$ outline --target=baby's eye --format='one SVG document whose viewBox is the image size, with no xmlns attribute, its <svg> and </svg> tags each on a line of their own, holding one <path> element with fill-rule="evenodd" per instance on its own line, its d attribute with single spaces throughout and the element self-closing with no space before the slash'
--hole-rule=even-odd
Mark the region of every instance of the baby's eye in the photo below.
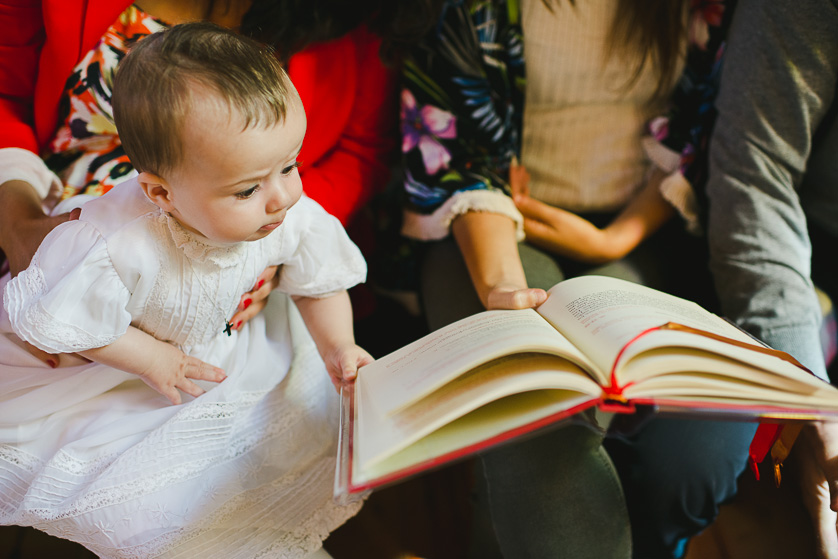
<svg viewBox="0 0 838 559">
<path fill-rule="evenodd" d="M 259 189 L 259 185 L 254 185 L 254 186 L 246 190 L 236 193 L 235 196 L 239 199 L 248 199 Z"/>
<path fill-rule="evenodd" d="M 281 175 L 287 176 L 291 174 L 295 168 L 301 167 L 302 163 L 301 161 L 295 161 L 293 164 L 286 167 L 282 169 L 281 173 L 283 174 Z"/>
</svg>

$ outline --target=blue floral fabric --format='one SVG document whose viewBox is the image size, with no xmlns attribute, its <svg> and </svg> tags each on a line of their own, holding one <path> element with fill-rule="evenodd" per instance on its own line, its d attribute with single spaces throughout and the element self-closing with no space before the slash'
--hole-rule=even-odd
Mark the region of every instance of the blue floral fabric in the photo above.
<svg viewBox="0 0 838 559">
<path fill-rule="evenodd" d="M 518 153 L 524 90 L 523 42 L 517 0 L 480 0 L 469 4 L 461 0 L 447 3 L 438 25 L 404 63 L 404 86 L 401 99 L 402 150 L 404 155 L 406 200 L 409 208 L 420 213 L 431 213 L 455 192 L 476 189 L 507 190 L 506 176 L 511 157 Z"/>
</svg>

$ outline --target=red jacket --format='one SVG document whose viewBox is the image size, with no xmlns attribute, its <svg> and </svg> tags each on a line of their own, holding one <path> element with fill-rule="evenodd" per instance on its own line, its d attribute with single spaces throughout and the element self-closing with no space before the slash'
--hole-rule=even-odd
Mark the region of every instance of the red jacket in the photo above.
<svg viewBox="0 0 838 559">
<path fill-rule="evenodd" d="M 301 157 L 303 182 L 306 193 L 345 223 L 385 184 L 389 176 L 389 163 L 396 145 L 396 71 L 384 67 L 378 57 L 379 40 L 362 27 L 337 40 L 313 46 L 290 58 L 289 74 L 301 97 L 307 114 L 308 128 Z M 19 147 L 38 153 L 54 133 L 57 125 L 57 108 L 65 81 L 81 57 L 89 51 L 131 1 L 123 0 L 0 0 L 0 147 Z"/>
</svg>

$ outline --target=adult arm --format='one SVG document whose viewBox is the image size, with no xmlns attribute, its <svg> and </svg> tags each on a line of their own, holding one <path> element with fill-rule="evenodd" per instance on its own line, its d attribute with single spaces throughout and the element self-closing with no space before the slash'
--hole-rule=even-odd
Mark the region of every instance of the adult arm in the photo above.
<svg viewBox="0 0 838 559">
<path fill-rule="evenodd" d="M 44 213 L 39 192 L 29 183 L 17 179 L 0 184 L 0 248 L 7 257 L 12 277 L 27 267 L 41 242 L 52 229 L 69 218 L 69 214 L 50 217 Z"/>
<path fill-rule="evenodd" d="M 838 9 L 830 0 L 803 0 L 794 4 L 747 0 L 740 2 L 731 30 L 718 103 L 719 114 L 711 144 L 710 159 L 708 230 L 711 254 L 711 265 L 724 313 L 773 347 L 789 352 L 824 379 L 826 375 L 819 333 L 821 315 L 810 276 L 811 251 L 806 220 L 798 192 L 818 125 L 833 104 L 838 70 Z M 838 508 L 838 424 L 821 422 L 810 428 L 800 447 L 806 477 L 802 491 L 815 524 L 822 557 L 838 557 L 838 536 L 835 512 Z"/>
<path fill-rule="evenodd" d="M 798 189 L 803 177 L 817 127 L 832 103 L 838 70 L 838 11 L 831 0 L 807 0 L 794 4 L 752 1 L 740 2 L 731 30 L 717 106 L 719 114 L 711 144 L 707 194 L 709 199 L 708 228 L 712 268 L 724 313 L 771 346 L 790 352 L 822 378 L 826 378 L 819 333 L 821 314 L 810 276 L 811 247 Z"/>
<path fill-rule="evenodd" d="M 664 173 L 655 167 L 646 184 L 608 226 L 599 228 L 589 221 L 573 213 L 536 200 L 525 194 L 515 197 L 516 205 L 524 217 L 524 226 L 528 242 L 545 250 L 583 262 L 598 264 L 623 258 L 664 224 L 675 213 L 672 207 L 661 194 L 660 187 Z"/>
<path fill-rule="evenodd" d="M 510 196 L 510 187 L 505 178 L 511 160 L 517 153 L 523 73 L 520 31 L 515 10 L 508 10 L 504 2 L 480 6 L 475 17 L 486 25 L 478 32 L 466 5 L 447 4 L 442 20 L 410 55 L 404 65 L 405 86 L 401 100 L 402 133 L 405 170 L 404 184 L 407 203 L 403 232 L 408 236 L 426 240 L 441 239 L 453 233 L 481 302 L 488 308 L 520 308 L 536 306 L 547 297 L 541 289 L 528 289 L 516 243 L 523 238 L 522 219 Z"/>
<path fill-rule="evenodd" d="M 545 291 L 541 289 L 528 288 L 515 237 L 515 223 L 505 216 L 487 212 L 468 212 L 454 219 L 452 227 L 454 237 L 462 253 L 474 287 L 484 306 L 489 309 L 517 309 L 534 307 L 544 302 L 547 296 Z"/>
</svg>

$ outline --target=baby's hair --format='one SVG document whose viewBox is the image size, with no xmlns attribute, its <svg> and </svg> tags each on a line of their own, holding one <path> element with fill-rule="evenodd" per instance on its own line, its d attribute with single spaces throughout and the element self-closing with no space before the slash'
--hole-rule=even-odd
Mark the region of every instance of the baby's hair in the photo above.
<svg viewBox="0 0 838 559">
<path fill-rule="evenodd" d="M 178 25 L 138 41 L 119 64 L 114 79 L 112 104 L 115 122 L 123 148 L 136 169 L 160 175 L 170 171 L 180 163 L 183 157 L 182 130 L 185 121 L 192 109 L 195 87 L 208 88 L 243 119 L 243 129 L 253 126 L 273 126 L 284 121 L 290 96 L 297 97 L 293 86 L 271 49 L 253 40 L 211 23 L 197 22 Z"/>
</svg>

